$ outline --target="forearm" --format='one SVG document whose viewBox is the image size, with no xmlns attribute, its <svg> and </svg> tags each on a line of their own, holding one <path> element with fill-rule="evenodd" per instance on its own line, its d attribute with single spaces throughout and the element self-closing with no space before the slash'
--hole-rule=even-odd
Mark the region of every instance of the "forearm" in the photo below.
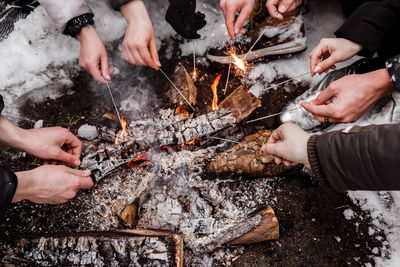
<svg viewBox="0 0 400 267">
<path fill-rule="evenodd" d="M 133 1 L 137 1 L 135 0 L 109 0 L 112 7 L 116 10 L 118 10 L 123 6 Z"/>
<path fill-rule="evenodd" d="M 131 23 L 136 19 L 140 18 L 140 16 L 148 16 L 147 10 L 144 4 L 141 0 L 133 0 L 121 6 L 120 9 L 121 12 L 125 18 L 128 24 Z"/>
<path fill-rule="evenodd" d="M 400 124 L 393 124 L 366 127 L 362 127 L 347 134 L 340 131 L 331 132 L 316 136 L 312 136 L 308 142 L 308 155 L 312 170 L 317 177 L 326 181 L 336 190 L 341 192 L 349 190 L 400 190 L 400 179 L 398 179 L 400 171 L 400 159 L 397 155 L 400 150 Z"/>
<path fill-rule="evenodd" d="M 2 143 L 10 147 L 12 147 L 19 150 L 24 150 L 25 145 L 24 142 L 25 141 L 28 134 L 27 130 L 20 128 L 16 126 L 7 119 L 4 116 L 0 115 L 0 143 Z"/>
</svg>

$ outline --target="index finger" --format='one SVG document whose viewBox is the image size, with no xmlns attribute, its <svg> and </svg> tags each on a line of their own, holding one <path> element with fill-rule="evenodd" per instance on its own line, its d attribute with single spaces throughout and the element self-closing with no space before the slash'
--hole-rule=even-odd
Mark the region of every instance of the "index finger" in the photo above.
<svg viewBox="0 0 400 267">
<path fill-rule="evenodd" d="M 304 101 L 301 105 L 308 111 L 314 115 L 314 116 L 327 117 L 331 117 L 333 113 L 332 110 L 332 105 L 331 103 L 327 105 L 323 104 L 324 105 L 315 105 L 305 102 Z"/>
<path fill-rule="evenodd" d="M 234 41 L 235 38 L 235 32 L 234 28 L 235 12 L 237 10 L 230 5 L 228 5 L 226 9 L 225 16 L 227 29 L 229 34 Z"/>
<path fill-rule="evenodd" d="M 103 77 L 101 74 L 100 70 L 97 65 L 98 64 L 91 64 L 88 68 L 89 73 L 90 73 L 95 80 L 98 81 L 102 83 L 106 83 L 107 82 Z"/>
<path fill-rule="evenodd" d="M 82 189 L 88 189 L 92 187 L 93 187 L 94 184 L 92 178 L 88 177 L 90 178 L 80 178 L 79 181 L 79 187 Z"/>
<path fill-rule="evenodd" d="M 281 135 L 280 126 L 279 128 L 272 132 L 272 133 L 267 142 L 267 144 L 273 144 L 279 141 L 280 139 L 281 141 Z"/>
<path fill-rule="evenodd" d="M 315 74 L 314 69 L 315 71 L 315 68 L 319 62 L 322 56 L 323 52 L 323 50 L 321 44 L 318 44 L 311 53 L 310 56 L 310 71 L 314 74 Z"/>
<path fill-rule="evenodd" d="M 70 132 L 66 135 L 65 139 L 64 144 L 68 149 L 68 150 L 72 152 L 71 154 L 77 157 L 78 158 L 80 157 L 82 149 L 82 142 L 74 135 Z"/>
<path fill-rule="evenodd" d="M 266 4 L 266 6 L 271 17 L 279 19 L 283 19 L 283 17 L 281 13 L 279 12 L 278 11 L 277 7 L 280 1 L 281 0 L 268 0 Z"/>
<path fill-rule="evenodd" d="M 158 67 L 156 63 L 153 60 L 149 52 L 149 48 L 145 47 L 139 49 L 139 54 L 143 61 L 147 66 L 149 66 L 154 69 L 158 69 Z"/>
</svg>

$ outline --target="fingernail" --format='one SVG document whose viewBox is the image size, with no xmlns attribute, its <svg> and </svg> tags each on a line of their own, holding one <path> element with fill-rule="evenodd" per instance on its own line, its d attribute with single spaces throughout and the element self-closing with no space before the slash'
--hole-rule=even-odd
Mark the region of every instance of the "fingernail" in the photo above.
<svg viewBox="0 0 400 267">
<path fill-rule="evenodd" d="M 161 67 L 161 63 L 158 58 L 156 61 L 156 64 L 160 67 Z"/>
<path fill-rule="evenodd" d="M 286 11 L 286 9 L 285 5 L 281 5 L 281 7 L 280 5 L 278 10 L 281 14 L 282 13 Z"/>
<path fill-rule="evenodd" d="M 84 170 L 83 174 L 84 172 L 84 176 L 88 176 L 92 173 L 91 172 L 90 170 Z"/>
<path fill-rule="evenodd" d="M 237 27 L 235 30 L 235 35 L 239 34 L 239 29 Z"/>
<path fill-rule="evenodd" d="M 321 70 L 321 66 L 317 65 L 314 69 L 314 73 L 319 73 Z"/>
<path fill-rule="evenodd" d="M 78 159 L 74 161 L 74 165 L 79 166 L 81 162 L 80 163 L 80 159 L 79 161 Z"/>
<path fill-rule="evenodd" d="M 107 73 L 106 78 L 107 80 L 111 80 L 110 74 L 109 76 Z"/>
</svg>

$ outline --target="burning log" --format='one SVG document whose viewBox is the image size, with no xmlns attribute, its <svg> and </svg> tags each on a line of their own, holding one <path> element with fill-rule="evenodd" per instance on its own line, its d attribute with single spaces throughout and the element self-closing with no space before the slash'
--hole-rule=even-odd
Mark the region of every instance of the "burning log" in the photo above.
<svg viewBox="0 0 400 267">
<path fill-rule="evenodd" d="M 193 142 L 194 138 L 201 138 L 219 131 L 230 126 L 236 122 L 236 119 L 229 109 L 220 109 L 194 118 L 190 117 L 186 119 L 174 120 L 169 124 L 159 121 L 152 119 L 131 122 L 128 132 L 128 136 L 118 145 L 110 145 L 100 150 L 85 156 L 82 161 L 81 167 L 92 170 L 92 176 L 98 181 L 118 167 L 127 163 L 135 159 L 138 155 L 147 151 L 152 148 L 157 148 L 168 145 L 172 145 L 185 144 Z M 100 137 L 110 140 L 112 135 L 108 129 L 101 129 L 100 133 Z"/>
<path fill-rule="evenodd" d="M 124 208 L 119 216 L 119 217 L 124 223 L 125 224 L 132 228 L 136 226 L 138 219 L 138 208 L 136 204 L 137 203 L 132 203 L 130 204 L 129 204 Z"/>
<path fill-rule="evenodd" d="M 226 98 L 219 104 L 219 108 L 223 108 L 230 109 L 234 115 L 237 123 L 248 117 L 255 109 L 261 106 L 261 101 L 247 90 L 243 85 L 239 87 Z"/>
<path fill-rule="evenodd" d="M 230 173 L 245 174 L 253 176 L 266 177 L 272 177 L 281 175 L 294 168 L 291 167 L 286 167 L 282 164 L 278 165 L 274 162 L 272 155 L 265 155 L 261 149 L 263 145 L 267 142 L 271 134 L 271 132 L 267 130 L 263 130 L 252 135 L 246 136 L 241 143 L 234 146 L 230 149 L 224 152 L 217 154 L 214 159 L 211 160 L 207 167 L 207 171 L 211 173 L 215 173 L 219 174 Z"/>
<path fill-rule="evenodd" d="M 192 106 L 196 105 L 197 89 L 190 75 L 187 71 L 183 65 L 172 75 L 172 80 L 176 86 L 180 89 L 183 94 L 187 99 Z M 182 97 L 171 84 L 167 84 L 166 95 L 170 98 L 172 103 L 179 106 L 185 106 L 186 104 L 185 100 Z"/>
<path fill-rule="evenodd" d="M 203 247 L 204 252 L 211 252 L 218 248 L 225 246 L 229 246 L 251 244 L 279 238 L 279 223 L 272 208 L 269 206 L 258 212 L 252 214 L 246 219 L 231 227 L 227 230 L 212 238 L 210 242 L 206 243 Z M 199 243 L 204 242 L 200 238 Z"/>
<path fill-rule="evenodd" d="M 182 236 L 179 234 L 167 232 L 147 230 L 129 230 L 118 232 L 95 232 L 71 234 L 67 236 L 59 235 L 54 235 L 50 237 L 46 235 L 35 238 L 28 238 L 12 239 L 5 241 L 1 241 L 0 246 L 1 255 L 0 260 L 1 264 L 11 264 L 29 266 L 35 265 L 46 266 L 128 266 L 182 266 L 183 260 Z"/>
</svg>

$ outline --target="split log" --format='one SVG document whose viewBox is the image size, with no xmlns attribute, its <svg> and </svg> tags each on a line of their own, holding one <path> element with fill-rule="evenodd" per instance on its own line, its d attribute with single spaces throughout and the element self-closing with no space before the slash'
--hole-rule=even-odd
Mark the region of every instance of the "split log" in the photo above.
<svg viewBox="0 0 400 267">
<path fill-rule="evenodd" d="M 238 245 L 251 244 L 279 238 L 279 224 L 274 212 L 272 208 L 269 206 L 264 209 L 258 212 L 252 214 L 246 219 L 233 226 L 226 231 L 223 232 L 217 236 L 213 237 L 211 242 L 210 242 L 203 247 L 204 252 L 211 252 L 218 248 L 225 246 L 231 246 Z"/>
<path fill-rule="evenodd" d="M 218 105 L 219 108 L 223 108 L 230 109 L 234 115 L 237 123 L 248 117 L 255 109 L 261 106 L 261 101 L 250 92 L 242 85 L 236 89 L 226 98 Z"/>
<path fill-rule="evenodd" d="M 197 88 L 194 83 L 190 75 L 184 66 L 182 66 L 172 75 L 171 79 L 177 87 L 188 100 L 192 106 L 196 105 L 197 92 Z M 166 90 L 166 94 L 170 99 L 172 103 L 178 106 L 187 106 L 187 103 L 172 85 L 168 83 Z"/>
<path fill-rule="evenodd" d="M 71 234 L 66 236 L 57 234 L 46 235 L 30 238 L 19 238 L 0 241 L 0 263 L 5 264 L 21 264 L 29 266 L 35 265 L 56 266 L 136 266 L 182 266 L 183 249 L 182 242 L 182 235 L 170 232 L 147 230 L 127 230 L 116 232 L 99 232 L 77 233 Z"/>
<path fill-rule="evenodd" d="M 293 167 L 286 167 L 282 164 L 278 165 L 275 163 L 272 155 L 265 155 L 261 147 L 266 144 L 272 132 L 267 130 L 263 130 L 252 135 L 245 137 L 243 141 L 224 152 L 217 154 L 214 159 L 211 160 L 207 166 L 207 171 L 211 173 L 222 174 L 230 173 L 245 174 L 253 176 L 266 177 L 272 177 L 282 175 L 293 169 Z"/>
<path fill-rule="evenodd" d="M 125 224 L 131 228 L 135 227 L 137 223 L 138 219 L 138 208 L 136 204 L 137 203 L 132 203 L 125 206 L 125 207 L 119 215 L 119 217 L 124 223 Z"/>
</svg>

